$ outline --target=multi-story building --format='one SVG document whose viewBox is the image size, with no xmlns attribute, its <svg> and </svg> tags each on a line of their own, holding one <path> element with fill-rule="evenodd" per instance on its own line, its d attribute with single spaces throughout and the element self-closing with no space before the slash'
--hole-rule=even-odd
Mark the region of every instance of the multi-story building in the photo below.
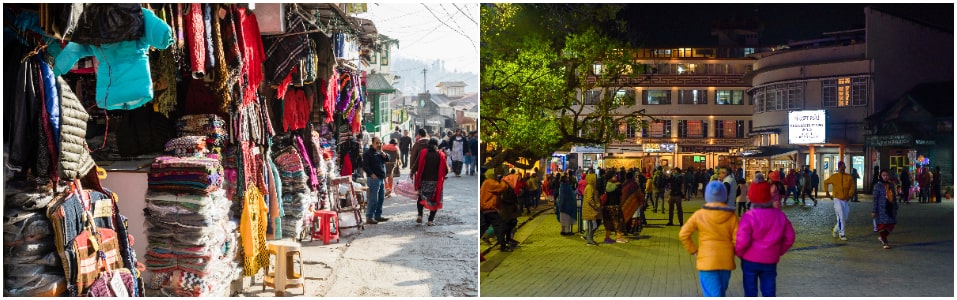
<svg viewBox="0 0 957 300">
<path fill-rule="evenodd" d="M 636 101 L 630 109 L 639 110 L 644 108 L 645 114 L 656 119 L 647 129 L 635 128 L 623 123 L 618 128 L 625 133 L 627 139 L 606 145 L 606 152 L 603 157 L 599 153 L 582 156 L 582 162 L 593 162 L 589 166 L 620 167 L 639 167 L 645 170 L 659 166 L 669 169 L 674 167 L 699 169 L 726 166 L 740 167 L 739 161 L 735 159 L 737 150 L 748 144 L 751 125 L 752 101 L 746 91 L 751 84 L 744 80 L 745 74 L 751 71 L 754 60 L 747 56 L 756 49 L 741 47 L 698 47 L 694 48 L 659 47 L 638 50 L 636 62 L 645 65 L 646 74 L 633 75 L 622 93 L 630 93 Z M 583 97 L 586 105 L 601 96 L 599 91 L 587 91 Z"/>
<path fill-rule="evenodd" d="M 767 170 L 779 167 L 794 168 L 809 166 L 824 178 L 836 171 L 837 162 L 845 161 L 850 173 L 852 167 L 859 172 L 858 189 L 869 189 L 873 166 L 887 168 L 889 163 L 888 153 L 881 153 L 879 145 L 867 145 L 866 136 L 875 133 L 866 131 L 865 119 L 891 105 L 916 86 L 923 83 L 953 80 L 953 36 L 952 32 L 869 7 L 865 9 L 866 23 L 863 29 L 828 33 L 816 40 L 793 42 L 777 51 L 755 53 L 754 71 L 747 77 L 753 87 L 747 91 L 754 101 L 753 129 L 756 134 L 755 148 L 747 149 L 744 156 L 752 169 Z M 824 111 L 818 125 L 824 125 L 818 141 L 807 143 L 789 143 L 801 129 L 790 122 L 789 113 L 798 111 Z"/>
</svg>

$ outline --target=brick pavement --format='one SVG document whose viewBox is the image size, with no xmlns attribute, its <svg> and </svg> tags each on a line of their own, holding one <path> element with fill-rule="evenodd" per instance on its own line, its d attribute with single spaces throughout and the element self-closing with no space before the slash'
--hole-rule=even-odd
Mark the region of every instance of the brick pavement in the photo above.
<svg viewBox="0 0 957 300">
<path fill-rule="evenodd" d="M 954 213 L 952 200 L 938 205 L 913 203 L 901 207 L 898 226 L 888 239 L 895 248 L 888 250 L 882 249 L 872 229 L 870 214 L 870 198 L 862 195 L 861 202 L 851 203 L 847 242 L 831 237 L 830 232 L 835 222 L 832 200 L 820 200 L 818 207 L 785 206 L 784 210 L 796 228 L 796 242 L 778 265 L 777 296 L 954 296 Z M 502 253 L 482 242 L 488 260 L 480 265 L 480 294 L 487 296 L 702 296 L 693 257 L 684 250 L 677 238 L 678 226 L 663 226 L 667 221 L 667 214 L 648 212 L 649 224 L 637 239 L 625 244 L 602 244 L 597 247 L 587 247 L 579 235 L 559 236 L 560 227 L 550 207 L 540 207 L 541 213 L 533 219 L 523 215 L 516 237 L 522 243 L 514 253 Z M 732 272 L 727 296 L 742 296 L 740 262 L 736 260 L 738 268 Z M 699 197 L 684 204 L 686 218 L 704 203 Z M 605 235 L 601 228 L 596 235 L 596 241 Z"/>
</svg>

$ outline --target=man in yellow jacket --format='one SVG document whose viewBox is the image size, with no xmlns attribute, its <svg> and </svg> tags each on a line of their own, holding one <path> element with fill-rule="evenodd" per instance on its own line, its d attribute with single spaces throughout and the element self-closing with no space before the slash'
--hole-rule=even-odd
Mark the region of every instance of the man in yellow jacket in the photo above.
<svg viewBox="0 0 957 300">
<path fill-rule="evenodd" d="M 704 196 L 706 203 L 701 209 L 696 211 L 682 227 L 679 233 L 679 238 L 686 250 L 696 257 L 696 267 L 699 271 L 699 279 L 704 297 L 725 297 L 732 270 L 735 270 L 734 251 L 738 221 L 733 208 L 726 204 L 728 195 L 725 186 L 719 181 L 710 181 L 705 189 Z M 698 244 L 695 244 L 691 237 L 696 230 L 698 234 Z"/>
<path fill-rule="evenodd" d="M 845 162 L 841 161 L 838 164 L 838 172 L 827 178 L 823 183 L 823 187 L 826 193 L 825 197 L 831 198 L 834 202 L 834 206 L 837 220 L 836 224 L 832 230 L 832 237 L 839 237 L 843 241 L 847 240 L 845 233 L 846 225 L 846 221 L 849 211 L 849 206 L 848 201 L 852 198 L 856 191 L 856 185 L 851 175 L 845 173 L 846 167 Z M 831 195 L 829 186 L 834 186 L 834 196 Z"/>
</svg>

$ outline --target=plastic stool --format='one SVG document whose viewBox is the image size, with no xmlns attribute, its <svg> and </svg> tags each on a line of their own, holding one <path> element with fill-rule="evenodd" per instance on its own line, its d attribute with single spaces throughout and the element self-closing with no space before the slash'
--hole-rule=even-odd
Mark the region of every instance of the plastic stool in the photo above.
<svg viewBox="0 0 957 300">
<path fill-rule="evenodd" d="M 286 289 L 290 288 L 301 287 L 305 296 L 304 279 L 302 272 L 301 244 L 290 241 L 272 241 L 267 243 L 269 255 L 276 258 L 275 270 L 266 269 L 266 273 L 264 279 L 263 290 L 265 291 L 266 287 L 274 287 L 276 296 L 284 296 Z M 298 256 L 299 270 L 297 274 L 294 267 L 296 255 Z"/>
<path fill-rule="evenodd" d="M 322 240 L 327 246 L 330 242 L 330 240 L 335 239 L 338 244 L 340 239 L 339 232 L 339 228 L 338 212 L 327 210 L 319 210 L 314 212 L 314 214 L 311 241 L 318 239 Z"/>
</svg>

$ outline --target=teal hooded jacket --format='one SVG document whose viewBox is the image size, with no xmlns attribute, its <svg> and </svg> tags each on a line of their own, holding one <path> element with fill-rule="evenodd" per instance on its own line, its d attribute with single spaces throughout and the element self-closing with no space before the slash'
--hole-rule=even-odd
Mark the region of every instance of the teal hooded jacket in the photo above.
<svg viewBox="0 0 957 300">
<path fill-rule="evenodd" d="M 167 24 L 148 9 L 142 7 L 145 29 L 145 33 L 140 39 L 100 45 L 87 45 L 70 42 L 55 59 L 54 74 L 58 76 L 67 72 L 74 66 L 79 59 L 89 56 L 95 56 L 99 63 L 97 71 L 96 103 L 99 108 L 110 110 L 122 109 L 127 110 L 138 108 L 153 99 L 153 88 L 150 74 L 148 54 L 150 46 L 160 49 L 166 49 L 173 43 L 172 30 Z"/>
</svg>

